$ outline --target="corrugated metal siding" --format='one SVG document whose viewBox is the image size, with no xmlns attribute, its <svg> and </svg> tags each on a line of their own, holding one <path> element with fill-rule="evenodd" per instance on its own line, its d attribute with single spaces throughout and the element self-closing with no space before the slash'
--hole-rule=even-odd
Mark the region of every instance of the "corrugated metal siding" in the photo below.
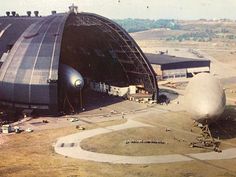
<svg viewBox="0 0 236 177">
<path fill-rule="evenodd" d="M 43 18 L 29 17 L 0 17 L 0 33 L 3 32 L 1 36 L 0 39 L 0 59 L 2 55 L 2 54 L 8 50 L 8 45 L 13 45 L 18 39 L 25 30 L 32 24 L 41 20 Z M 3 33 L 4 28 L 5 30 Z"/>
<path fill-rule="evenodd" d="M 208 67 L 198 67 L 194 68 L 188 68 L 187 71 L 188 73 L 201 72 L 210 72 L 210 68 Z"/>
<path fill-rule="evenodd" d="M 0 99 L 9 101 L 17 103 L 22 103 L 32 105 L 48 105 L 51 107 L 57 104 L 57 84 L 54 82 L 49 84 L 48 80 L 58 80 L 58 70 L 60 54 L 60 48 L 64 26 L 67 16 L 66 14 L 56 14 L 58 15 L 49 16 L 45 18 L 41 21 L 37 23 L 30 26 L 22 35 L 16 43 L 7 58 L 2 67 L 0 71 L 0 80 L 2 81 L 0 87 Z"/>
<path fill-rule="evenodd" d="M 172 70 L 167 70 L 163 71 L 163 79 L 173 78 L 186 77 L 187 77 L 187 70 L 185 69 L 174 69 Z"/>
</svg>

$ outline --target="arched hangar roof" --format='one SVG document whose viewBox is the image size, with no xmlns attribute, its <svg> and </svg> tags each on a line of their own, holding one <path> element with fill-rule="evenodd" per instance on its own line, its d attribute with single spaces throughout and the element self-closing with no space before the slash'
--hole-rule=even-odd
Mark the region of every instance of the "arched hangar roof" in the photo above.
<svg viewBox="0 0 236 177">
<path fill-rule="evenodd" d="M 68 25 L 77 28 L 95 26 L 101 30 L 112 39 L 113 43 L 109 44 L 113 51 L 115 57 L 114 58 L 118 60 L 130 84 L 143 84 L 146 90 L 156 96 L 158 91 L 155 75 L 147 59 L 133 39 L 119 26 L 110 20 L 94 14 L 85 13 L 73 14 L 57 14 L 46 17 L 30 25 L 22 34 L 16 42 L 7 57 L 0 70 L 0 100 L 2 103 L 9 104 L 16 107 L 29 108 L 56 110 L 58 106 L 58 70 L 60 61 L 63 38 L 68 37 L 64 34 L 64 30 Z"/>
<path fill-rule="evenodd" d="M 4 16 L 2 17 L 0 17 L 0 59 L 3 54 L 3 53 L 8 51 L 15 43 L 23 32 L 32 24 L 42 19 L 42 17 L 15 17 L 9 16 L 11 17 Z"/>
<path fill-rule="evenodd" d="M 58 80 L 58 68 L 60 51 L 60 47 L 64 26 L 67 16 L 64 14 L 58 14 L 43 18 L 43 19 L 29 26 L 23 33 L 16 42 L 7 57 L 0 70 L 0 79 L 1 83 L 0 88 L 0 97 L 1 101 L 9 102 L 17 106 L 31 105 L 32 108 L 35 105 L 39 105 L 43 108 L 47 109 L 50 104 L 51 106 L 56 105 L 57 93 L 55 84 L 50 84 L 49 80 Z"/>
</svg>

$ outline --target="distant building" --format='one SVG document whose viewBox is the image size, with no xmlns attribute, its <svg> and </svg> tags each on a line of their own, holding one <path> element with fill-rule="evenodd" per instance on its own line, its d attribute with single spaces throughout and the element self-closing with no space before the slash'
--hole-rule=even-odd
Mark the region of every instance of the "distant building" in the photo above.
<svg viewBox="0 0 236 177">
<path fill-rule="evenodd" d="M 190 58 L 178 57 L 167 55 L 155 54 L 147 53 L 145 54 L 152 66 L 157 76 L 158 80 L 164 80 L 176 78 L 186 78 L 191 77 L 195 74 L 203 72 L 210 72 L 210 60 L 200 59 L 194 59 Z"/>
</svg>

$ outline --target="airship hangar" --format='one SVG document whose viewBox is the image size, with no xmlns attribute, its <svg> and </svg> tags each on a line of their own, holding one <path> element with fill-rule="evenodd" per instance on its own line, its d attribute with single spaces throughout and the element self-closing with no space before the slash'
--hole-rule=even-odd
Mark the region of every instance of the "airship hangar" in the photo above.
<svg viewBox="0 0 236 177">
<path fill-rule="evenodd" d="M 95 14 L 87 13 L 77 13 L 76 8 L 72 6 L 69 13 L 57 13 L 53 10 L 52 15 L 40 18 L 38 10 L 32 16 L 30 10 L 26 16 L 20 16 L 15 12 L 6 12 L 6 16 L 0 18 L 0 56 L 1 60 L 0 79 L 0 101 L 2 105 L 10 106 L 15 108 L 44 110 L 50 112 L 58 112 L 63 106 L 65 99 L 71 102 L 75 99 L 73 88 L 65 88 L 67 82 L 71 82 L 74 76 L 71 71 L 60 69 L 65 65 L 75 71 L 82 75 L 82 79 L 85 83 L 85 87 L 92 82 L 106 84 L 108 92 L 110 86 L 126 87 L 132 85 L 139 86 L 145 94 L 151 95 L 151 99 L 156 100 L 158 93 L 158 88 L 155 74 L 149 62 L 139 47 L 126 31 L 112 21 L 104 17 Z M 76 79 L 70 86 L 76 87 Z M 63 76 L 70 73 L 66 81 Z M 84 94 L 81 90 L 77 94 Z M 78 98 L 77 103 L 81 100 Z"/>
<path fill-rule="evenodd" d="M 6 12 L 6 16 L 0 17 L 0 92 L 0 104 L 20 110 L 28 109 L 35 110 L 40 110 L 49 113 L 65 112 L 65 109 L 75 112 L 75 108 L 81 109 L 84 98 L 84 90 L 88 88 L 100 92 L 107 93 L 111 95 L 122 96 L 128 93 L 157 102 L 159 90 L 157 80 L 182 76 L 187 77 L 190 71 L 210 72 L 210 61 L 202 60 L 181 59 L 164 55 L 144 54 L 140 48 L 128 33 L 121 27 L 113 21 L 101 16 L 95 14 L 82 12 L 78 14 L 76 6 L 71 6 L 69 13 L 57 13 L 53 10 L 51 16 L 41 17 L 38 11 L 34 11 L 34 16 L 29 10 L 25 16 L 20 16 L 14 11 L 10 12 Z"/>
</svg>

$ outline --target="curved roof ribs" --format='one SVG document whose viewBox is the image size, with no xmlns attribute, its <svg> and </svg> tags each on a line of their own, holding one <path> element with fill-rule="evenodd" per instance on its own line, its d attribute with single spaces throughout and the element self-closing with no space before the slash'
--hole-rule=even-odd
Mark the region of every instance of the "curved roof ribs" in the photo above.
<svg viewBox="0 0 236 177">
<path fill-rule="evenodd" d="M 53 16 L 49 16 L 33 24 L 28 28 L 26 30 L 16 42 L 3 65 L 0 71 L 0 99 L 3 101 L 27 105 L 34 107 L 34 105 L 40 105 L 53 106 L 57 104 L 57 85 L 50 81 L 58 80 L 58 70 L 62 35 L 64 28 L 64 24 L 68 16 L 63 14 L 58 14 Z"/>
<path fill-rule="evenodd" d="M 111 47 L 116 54 L 119 62 L 123 68 L 127 78 L 130 84 L 143 84 L 146 90 L 154 95 L 154 99 L 157 99 L 158 89 L 155 73 L 146 58 L 142 51 L 136 43 L 128 33 L 122 28 L 117 24 L 110 20 L 104 17 L 95 14 L 85 13 L 81 13 L 76 16 L 76 21 L 71 23 L 78 25 L 95 25 L 112 38 L 115 42 L 111 43 Z"/>
</svg>

